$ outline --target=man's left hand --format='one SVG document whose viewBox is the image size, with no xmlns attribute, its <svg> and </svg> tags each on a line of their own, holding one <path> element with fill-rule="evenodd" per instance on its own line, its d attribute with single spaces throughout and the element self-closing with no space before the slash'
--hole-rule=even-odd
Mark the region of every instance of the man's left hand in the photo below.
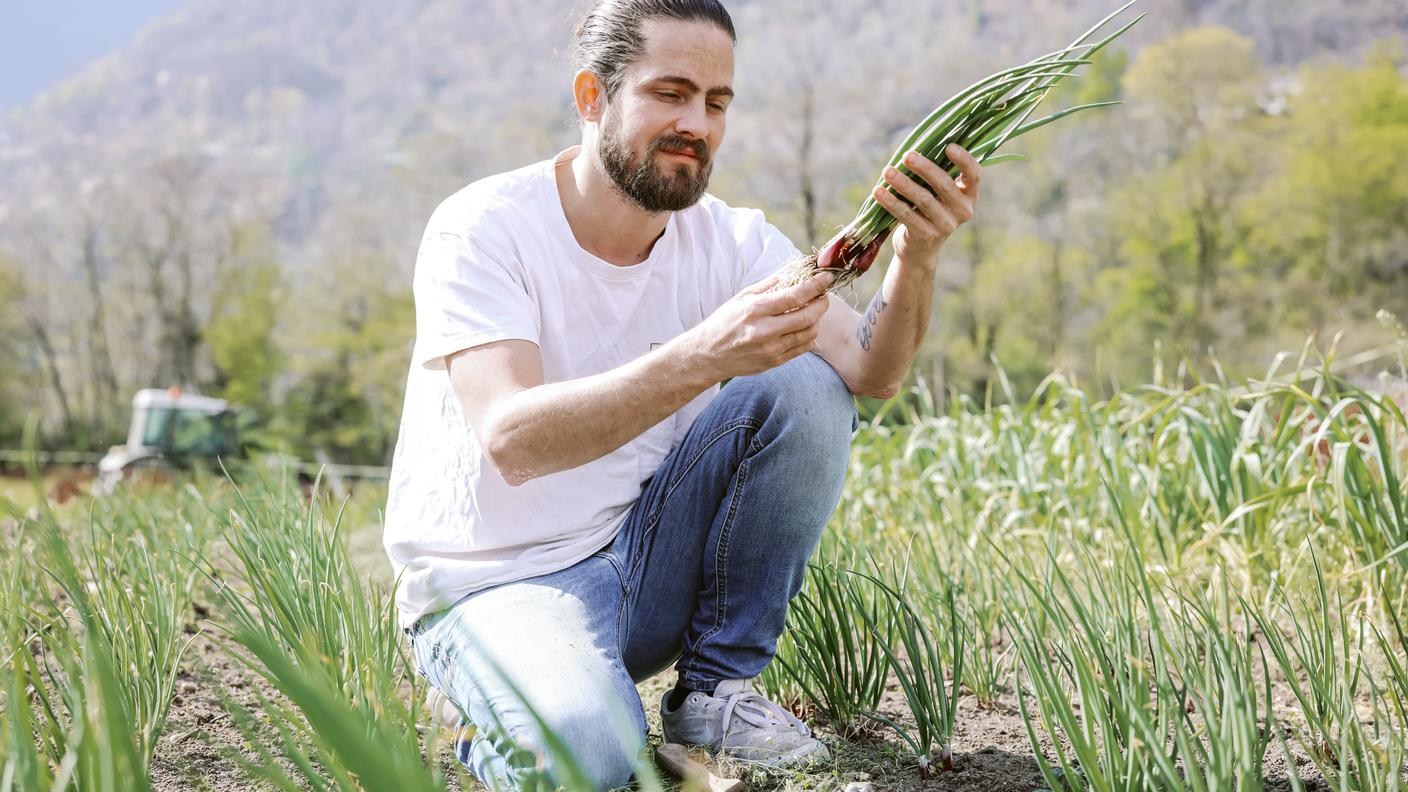
<svg viewBox="0 0 1408 792">
<path fill-rule="evenodd" d="M 939 249 L 954 231 L 973 217 L 978 194 L 982 168 L 975 158 L 958 145 L 950 143 L 945 152 L 950 160 L 960 168 L 961 174 L 956 181 L 929 159 L 914 151 L 908 152 L 903 161 L 905 167 L 933 188 L 933 193 L 910 177 L 892 167 L 886 167 L 884 178 L 908 203 L 878 185 L 872 194 L 883 207 L 898 219 L 902 227 L 894 241 L 896 257 L 905 264 L 927 267 L 935 266 Z"/>
</svg>

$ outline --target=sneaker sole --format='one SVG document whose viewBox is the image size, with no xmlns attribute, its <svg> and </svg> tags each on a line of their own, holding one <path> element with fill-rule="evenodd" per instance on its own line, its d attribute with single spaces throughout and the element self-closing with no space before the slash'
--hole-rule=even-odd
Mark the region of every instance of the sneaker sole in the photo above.
<svg viewBox="0 0 1408 792">
<path fill-rule="evenodd" d="M 830 753 L 826 746 L 818 741 L 814 746 L 804 746 L 794 749 L 790 752 L 771 759 L 750 759 L 732 755 L 725 749 L 720 749 L 718 753 L 737 763 L 757 767 L 781 769 L 790 769 L 830 760 Z"/>
</svg>

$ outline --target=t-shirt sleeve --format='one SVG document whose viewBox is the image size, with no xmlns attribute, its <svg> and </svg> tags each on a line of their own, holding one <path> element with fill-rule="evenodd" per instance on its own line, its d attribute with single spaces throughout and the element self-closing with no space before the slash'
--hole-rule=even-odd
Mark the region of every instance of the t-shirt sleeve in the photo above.
<svg viewBox="0 0 1408 792">
<path fill-rule="evenodd" d="M 434 370 L 445 370 L 445 356 L 474 346 L 507 339 L 520 339 L 537 343 L 539 338 L 539 312 L 529 290 L 520 264 L 507 256 L 491 254 L 485 247 L 461 234 L 427 229 L 418 253 L 413 284 L 416 320 L 415 363 Z"/>
<path fill-rule="evenodd" d="M 734 288 L 735 294 L 777 272 L 781 267 L 794 258 L 800 257 L 801 253 L 792 241 L 776 227 L 764 219 L 762 212 L 754 210 L 748 213 L 748 219 L 744 226 L 740 247 L 740 272 Z"/>
</svg>

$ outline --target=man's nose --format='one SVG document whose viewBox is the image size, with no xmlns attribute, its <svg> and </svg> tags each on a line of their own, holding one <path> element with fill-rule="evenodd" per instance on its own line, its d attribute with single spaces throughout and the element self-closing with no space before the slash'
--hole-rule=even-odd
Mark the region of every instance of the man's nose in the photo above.
<svg viewBox="0 0 1408 792">
<path fill-rule="evenodd" d="M 701 97 L 697 97 L 686 103 L 680 116 L 676 119 L 675 128 L 676 133 L 682 136 L 704 140 L 708 134 L 708 123 L 706 103 Z"/>
</svg>

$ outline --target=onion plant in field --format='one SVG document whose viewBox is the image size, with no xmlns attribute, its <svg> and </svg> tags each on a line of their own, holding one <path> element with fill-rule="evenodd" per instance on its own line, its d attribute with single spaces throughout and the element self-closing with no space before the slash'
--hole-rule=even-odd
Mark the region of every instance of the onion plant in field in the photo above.
<svg viewBox="0 0 1408 792">
<path fill-rule="evenodd" d="M 123 669 L 119 684 L 133 719 L 128 728 L 133 729 L 148 764 L 168 715 L 175 689 L 180 661 L 191 639 L 184 631 L 198 574 L 189 557 L 183 554 L 175 531 L 148 532 L 139 527 L 127 532 L 111 523 L 88 526 L 87 542 L 76 543 L 55 524 L 43 525 L 39 564 L 59 586 L 70 607 L 91 634 L 87 637 L 115 668 Z M 50 631 L 45 643 L 56 653 L 73 656 L 81 653 L 80 634 L 65 640 L 59 631 Z"/>
<path fill-rule="evenodd" d="M 1394 618 L 1408 611 L 1408 549 L 1402 520 L 1408 436 L 1398 405 L 1304 366 L 1300 368 L 1246 384 L 1202 379 L 1191 369 L 1097 402 L 1072 382 L 1053 375 L 1027 400 L 1018 400 L 1000 373 L 986 405 L 955 397 L 943 413 L 923 385 L 879 408 L 854 448 L 847 490 L 822 547 L 824 557 L 855 565 L 856 551 L 909 568 L 908 595 L 922 603 L 926 586 L 945 580 L 961 581 L 960 620 L 971 637 L 964 679 L 975 693 L 995 658 L 982 656 L 984 602 L 997 598 L 1021 668 L 1019 694 L 1035 745 L 1051 736 L 1065 753 L 1048 759 L 1051 782 L 1083 788 L 1256 788 L 1265 751 L 1309 751 L 1308 731 L 1288 739 L 1267 702 L 1269 675 L 1276 686 L 1292 667 L 1305 696 L 1292 707 L 1332 727 L 1332 743 L 1348 743 L 1363 770 L 1319 772 L 1342 788 L 1383 788 L 1388 757 L 1401 756 L 1405 721 L 1404 643 Z M 1351 695 L 1336 697 L 1331 685 L 1320 704 L 1300 655 L 1316 666 L 1314 644 L 1303 646 L 1281 602 L 1286 595 L 1311 610 L 1360 625 L 1332 639 L 1338 664 L 1317 662 L 1347 682 L 1364 669 Z M 1280 660 L 1262 624 L 1248 634 L 1259 613 L 1282 629 Z M 1322 625 L 1302 618 L 1304 639 L 1327 645 Z M 1306 548 L 1314 546 L 1324 571 L 1317 573 Z M 1342 703 L 1356 701 L 1356 717 Z"/>
<path fill-rule="evenodd" d="M 342 535 L 341 513 L 330 518 L 323 512 L 321 495 L 303 499 L 290 478 L 277 484 L 259 480 L 240 488 L 237 508 L 228 512 L 224 539 L 237 562 L 230 577 L 213 564 L 209 566 L 234 627 L 244 631 L 257 631 L 291 652 L 311 642 L 321 659 L 320 669 L 349 699 L 365 700 L 373 704 L 395 702 L 401 685 L 413 679 L 404 653 L 402 637 L 395 626 L 395 612 L 390 589 L 353 568 Z"/>
<path fill-rule="evenodd" d="M 948 647 L 962 647 L 963 657 L 945 657 L 946 665 L 963 670 L 961 683 L 974 697 L 979 708 L 991 709 L 1006 690 L 1014 661 L 1013 647 L 1002 626 L 1003 611 L 1016 602 L 1018 593 L 984 555 L 992 545 L 982 544 L 983 555 L 965 545 L 956 546 L 934 541 L 928 536 L 917 534 L 908 542 L 902 561 L 896 562 L 903 568 L 907 586 L 918 601 L 926 602 L 932 628 L 942 634 L 946 626 L 941 618 L 936 621 L 931 617 L 946 613 L 944 599 L 948 590 L 956 585 L 958 592 L 958 625 L 965 633 L 961 643 L 947 642 Z"/>
<path fill-rule="evenodd" d="M 1002 587 L 988 569 L 978 568 L 973 571 L 979 583 L 966 585 L 961 603 L 961 624 L 970 634 L 964 642 L 968 652 L 961 666 L 964 670 L 963 683 L 981 708 L 992 708 L 1006 691 L 1015 657 L 1014 648 L 1002 625 L 1002 616 L 1013 592 L 1010 587 Z"/>
<path fill-rule="evenodd" d="M 1028 581 L 1029 610 L 1009 612 L 1008 628 L 1016 644 L 1020 665 L 1018 705 L 1042 774 L 1055 790 L 1070 786 L 1095 792 L 1158 788 L 1152 781 L 1165 778 L 1176 760 L 1175 739 L 1187 705 L 1164 648 L 1172 638 L 1157 597 L 1138 572 L 1138 565 L 1128 560 L 1106 564 L 1082 554 L 1077 571 L 1093 584 L 1086 590 L 1077 586 L 1059 563 L 1048 564 L 1044 581 Z M 1055 762 L 1045 758 L 1039 734 L 1051 735 Z"/>
<path fill-rule="evenodd" d="M 1392 563 L 1400 573 L 1408 570 L 1408 483 L 1402 472 L 1408 461 L 1408 420 L 1393 398 L 1370 395 L 1359 389 L 1331 382 L 1326 396 L 1334 402 L 1310 401 L 1317 427 L 1306 448 L 1320 475 L 1314 486 L 1324 496 L 1315 502 L 1317 518 L 1353 544 L 1363 562 L 1373 567 Z"/>
<path fill-rule="evenodd" d="M 299 662 L 296 683 L 311 674 L 342 695 L 350 706 L 367 711 L 413 740 L 425 685 L 410 669 L 390 590 L 353 568 L 340 534 L 341 521 L 324 515 L 317 493 L 305 502 L 290 476 L 277 484 L 258 479 L 240 488 L 237 508 L 230 510 L 224 538 L 237 564 L 228 575 L 215 564 L 207 564 L 209 573 L 216 582 L 230 623 L 229 633 L 238 637 L 258 662 L 250 663 L 257 673 L 281 678 L 267 663 L 266 645 L 276 647 Z M 334 763 L 334 757 L 319 752 L 323 747 L 307 730 L 291 732 L 285 744 L 290 761 Z"/>
<path fill-rule="evenodd" d="M 80 654 L 57 660 L 43 669 L 30 657 L 28 645 L 20 644 L 0 671 L 5 720 L 0 729 L 4 753 L 0 760 L 0 792 L 34 792 L 38 790 L 73 792 L 150 792 L 149 758 L 132 727 L 136 715 L 128 708 L 129 700 L 98 631 L 87 624 L 78 639 Z M 62 676 L 57 683 L 48 674 L 53 670 Z M 9 640 L 5 641 L 7 652 L 17 647 Z M 7 640 L 18 635 L 7 629 Z"/>
<path fill-rule="evenodd" d="M 281 695 L 269 698 L 256 690 L 257 707 L 252 711 L 230 701 L 226 704 L 255 754 L 253 760 L 234 755 L 248 776 L 266 781 L 278 789 L 350 792 L 374 791 L 438 792 L 447 788 L 437 771 L 425 764 L 410 710 L 362 698 L 353 700 L 340 688 L 334 675 L 325 672 L 326 661 L 313 639 L 289 647 L 277 642 L 269 632 L 246 625 L 236 629 L 231 639 L 250 654 L 254 667 Z M 275 744 L 271 747 L 265 722 L 274 733 Z M 432 739 L 428 749 L 437 747 Z"/>
<path fill-rule="evenodd" d="M 1112 790 L 1157 790 L 1203 792 L 1262 789 L 1264 760 L 1272 732 L 1268 664 L 1244 634 L 1233 631 L 1229 597 L 1224 596 L 1217 607 L 1202 598 L 1158 590 L 1138 573 L 1139 560 L 1131 558 L 1108 565 L 1088 559 L 1080 569 L 1093 584 L 1082 592 L 1059 567 L 1050 567 L 1051 580 L 1032 591 L 1036 612 L 1011 619 L 1023 666 L 1019 706 L 1043 776 L 1053 789 Z M 1054 762 L 1045 757 L 1040 735 L 1050 735 Z"/>
<path fill-rule="evenodd" d="M 340 535 L 341 519 L 328 520 L 319 510 L 316 496 L 304 507 L 294 488 L 260 483 L 244 488 L 225 537 L 239 562 L 238 581 L 224 581 L 221 590 L 230 614 L 230 639 L 248 655 L 250 667 L 278 690 L 280 697 L 261 696 L 252 710 L 231 701 L 225 702 L 257 753 L 255 760 L 238 759 L 248 774 L 284 789 L 390 792 L 447 789 L 447 782 L 432 759 L 446 746 L 438 743 L 439 730 L 429 729 L 423 752 L 420 735 L 423 680 L 410 674 L 390 589 L 372 582 L 352 567 Z M 521 789 L 592 789 L 579 761 L 524 699 L 519 701 L 542 727 L 543 740 L 538 753 L 514 752 L 537 762 L 524 769 Z M 652 772 L 644 763 L 637 770 L 643 789 L 657 789 Z M 276 733 L 276 747 L 266 745 L 270 726 Z M 463 785 L 468 783 L 462 769 L 457 767 Z"/>
<path fill-rule="evenodd" d="M 831 565 L 812 565 L 804 589 L 792 602 L 788 616 L 788 634 L 791 650 L 776 657 L 775 662 L 806 698 L 816 705 L 818 713 L 845 737 L 859 732 L 881 701 L 891 666 L 885 647 L 894 639 L 894 626 L 888 599 L 867 580 Z M 877 630 L 868 629 L 869 624 L 877 624 Z"/>
<path fill-rule="evenodd" d="M 1175 742 L 1182 768 L 1163 767 L 1165 778 L 1182 777 L 1182 788 L 1198 792 L 1216 792 L 1220 790 L 1255 790 L 1263 788 L 1265 754 L 1275 731 L 1271 681 L 1267 660 L 1248 635 L 1233 628 L 1232 597 L 1224 590 L 1220 598 L 1212 602 L 1202 596 L 1182 595 L 1170 617 L 1176 626 L 1167 648 L 1176 677 L 1180 680 L 1187 702 L 1183 726 L 1175 731 Z M 1289 767 L 1294 768 L 1294 758 L 1287 753 Z"/>
<path fill-rule="evenodd" d="M 1389 716 L 1387 720 L 1391 736 L 1395 741 L 1400 757 L 1408 752 L 1408 658 L 1408 632 L 1405 628 L 1405 620 L 1408 616 L 1391 606 L 1387 610 L 1389 630 L 1374 628 L 1376 642 L 1385 661 L 1383 688 L 1383 702 Z"/>
<path fill-rule="evenodd" d="M 1331 763 L 1335 763 L 1336 749 L 1342 730 L 1358 728 L 1355 707 L 1366 681 L 1365 655 L 1366 631 L 1350 628 L 1354 617 L 1340 596 L 1330 597 L 1317 559 L 1315 563 L 1315 587 L 1310 602 L 1298 602 L 1282 589 L 1274 589 L 1271 595 L 1274 612 L 1252 611 L 1262 638 L 1299 705 L 1304 724 L 1303 743 L 1313 757 Z M 1278 613 L 1289 626 L 1289 635 L 1284 633 L 1273 613 Z"/>
<path fill-rule="evenodd" d="M 954 769 L 951 741 L 955 726 L 966 634 L 958 622 L 957 593 L 952 585 L 946 586 L 939 601 L 942 609 L 937 615 L 942 631 L 931 629 L 936 620 L 921 615 L 902 586 L 886 582 L 868 573 L 850 572 L 868 581 L 881 595 L 884 607 L 878 615 L 867 609 L 857 609 L 867 630 L 878 638 L 890 629 L 894 638 L 880 643 L 904 696 L 914 722 L 912 730 L 907 724 L 876 712 L 868 716 L 888 727 L 911 749 L 919 766 L 921 777 L 927 778 L 936 760 L 945 771 Z"/>
<path fill-rule="evenodd" d="M 235 709 L 240 728 L 251 738 L 255 759 L 237 758 L 247 774 L 288 792 L 307 789 L 323 792 L 443 792 L 451 787 L 435 766 L 424 762 L 446 748 L 431 729 L 423 750 L 415 729 L 406 728 L 405 712 L 393 713 L 364 701 L 350 701 L 330 676 L 322 672 L 316 646 L 310 641 L 291 651 L 277 644 L 263 631 L 239 630 L 232 639 L 255 658 L 261 673 L 278 691 L 282 699 L 260 696 L 258 713 Z M 543 732 L 541 755 L 518 751 L 513 755 L 527 760 L 517 781 L 519 789 L 529 791 L 596 789 L 579 760 L 561 738 L 550 730 L 545 719 L 513 689 Z M 637 769 L 638 788 L 645 792 L 662 788 L 644 756 Z M 261 739 L 260 714 L 276 731 L 281 747 L 273 750 Z M 463 767 L 454 765 L 459 789 L 475 784 Z M 315 745 L 314 751 L 290 750 L 288 746 Z"/>
<path fill-rule="evenodd" d="M 1366 602 L 1346 603 L 1339 592 L 1330 593 L 1317 557 L 1312 555 L 1316 584 L 1307 597 L 1297 597 L 1281 589 L 1271 591 L 1269 609 L 1253 611 L 1264 642 L 1298 705 L 1299 723 L 1294 724 L 1296 738 L 1322 776 L 1340 789 L 1373 790 L 1396 790 L 1408 787 L 1404 697 L 1405 685 L 1401 617 L 1393 608 L 1386 613 L 1399 642 L 1395 644 L 1369 619 Z M 1382 678 L 1377 680 L 1366 649 L 1371 635 L 1381 650 Z"/>
<path fill-rule="evenodd" d="M 17 517 L 11 545 L 16 549 L 0 602 L 4 612 L 7 744 L 2 777 L 16 789 L 146 789 L 154 753 L 171 707 L 179 664 L 190 639 L 184 630 L 198 576 L 190 560 L 206 541 L 203 499 L 195 490 L 180 489 L 145 498 L 123 493 L 75 515 L 60 515 L 46 507 Z"/>
</svg>

